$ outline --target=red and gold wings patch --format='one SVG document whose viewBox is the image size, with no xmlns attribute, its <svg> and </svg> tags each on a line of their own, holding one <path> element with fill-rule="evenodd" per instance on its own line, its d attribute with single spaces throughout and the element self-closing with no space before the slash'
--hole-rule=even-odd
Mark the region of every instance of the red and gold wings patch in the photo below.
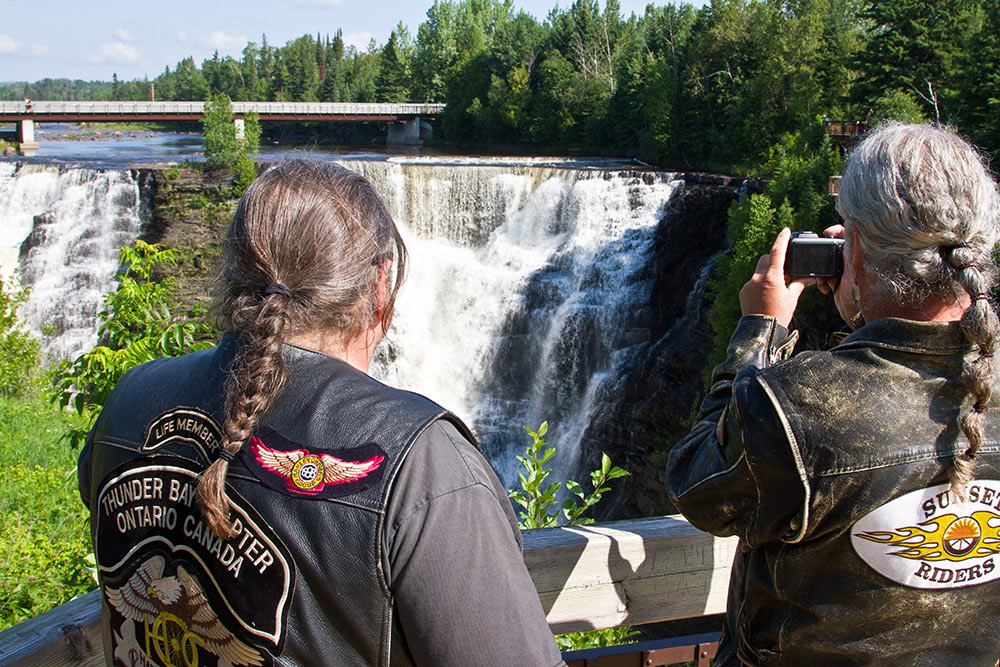
<svg viewBox="0 0 1000 667">
<path fill-rule="evenodd" d="M 381 449 L 372 444 L 350 450 L 334 450 L 339 456 L 324 452 L 314 452 L 293 443 L 270 429 L 264 429 L 250 438 L 249 455 L 245 458 L 259 478 L 273 488 L 304 496 L 337 497 L 362 490 L 370 486 L 381 477 L 381 468 L 386 456 Z M 275 475 L 284 481 L 283 490 L 275 484 Z M 271 441 L 271 447 L 265 441 Z"/>
</svg>

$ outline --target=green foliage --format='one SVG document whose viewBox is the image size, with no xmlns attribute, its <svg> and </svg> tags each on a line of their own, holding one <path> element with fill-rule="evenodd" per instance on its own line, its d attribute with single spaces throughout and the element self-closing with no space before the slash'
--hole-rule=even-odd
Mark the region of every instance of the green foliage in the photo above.
<svg viewBox="0 0 1000 667">
<path fill-rule="evenodd" d="M 601 467 L 589 473 L 593 490 L 587 495 L 578 481 L 566 480 L 566 488 L 570 495 L 556 511 L 552 510 L 557 503 L 557 495 L 563 482 L 555 481 L 545 483 L 552 470 L 544 466 L 555 456 L 555 447 L 545 448 L 549 444 L 543 439 L 548 429 L 548 422 L 543 422 L 537 432 L 524 427 L 533 440 L 525 452 L 525 456 L 516 456 L 525 471 L 519 473 L 522 491 L 509 491 L 509 497 L 522 508 L 519 525 L 523 530 L 568 525 L 582 525 L 593 523 L 593 519 L 582 516 L 585 511 L 597 503 L 610 488 L 603 485 L 613 480 L 630 474 L 618 466 L 612 466 L 608 455 L 603 453 Z"/>
<path fill-rule="evenodd" d="M 875 125 L 888 120 L 898 121 L 908 123 L 923 123 L 927 122 L 922 106 L 913 95 L 905 91 L 896 89 L 888 91 L 873 101 L 871 114 L 869 118 L 869 124 Z"/>
<path fill-rule="evenodd" d="M 504 0 L 433 0 L 412 41 L 407 26 L 399 24 L 385 44 L 360 49 L 346 45 L 339 29 L 332 36 L 302 35 L 280 46 L 249 41 L 239 58 L 215 54 L 198 64 L 188 56 L 150 81 L 89 82 L 58 80 L 0 84 L 0 98 L 148 100 L 154 86 L 157 100 L 201 100 L 222 94 L 233 100 L 290 101 L 431 101 L 448 103 L 438 135 L 449 141 L 522 145 L 537 150 L 576 150 L 617 155 L 630 154 L 677 168 L 746 173 L 760 166 L 761 156 L 785 134 L 805 130 L 818 114 L 846 121 L 877 117 L 929 118 L 955 126 L 992 152 L 1000 151 L 1000 78 L 1000 3 L 984 0 L 795 0 L 720 0 L 695 7 L 689 3 L 649 5 L 643 14 L 624 17 L 618 1 L 578 0 L 555 7 L 539 20 Z M 236 180 L 244 183 L 249 172 L 244 161 Z"/>
<path fill-rule="evenodd" d="M 27 330 L 18 312 L 29 296 L 27 291 L 16 287 L 13 280 L 5 282 L 0 277 L 0 395 L 15 396 L 23 393 L 29 386 L 38 363 L 39 353 L 39 340 Z"/>
<path fill-rule="evenodd" d="M 769 251 L 770 245 L 783 226 L 799 232 L 806 230 L 820 232 L 837 221 L 832 200 L 828 194 L 829 178 L 840 171 L 841 155 L 832 145 L 821 121 L 817 120 L 807 131 L 789 134 L 771 148 L 761 174 L 769 180 L 762 194 L 752 194 L 733 204 L 730 209 L 727 230 L 731 247 L 718 263 L 711 287 L 713 303 L 710 321 L 716 341 L 707 366 L 708 370 L 724 359 L 729 339 L 741 315 L 738 294 L 743 285 L 753 274 L 758 258 Z"/>
<path fill-rule="evenodd" d="M 205 103 L 205 109 L 202 121 L 203 131 L 203 148 L 207 165 L 211 168 L 222 168 L 231 170 L 234 175 L 234 194 L 239 197 L 256 177 L 256 169 L 250 156 L 258 152 L 261 131 L 258 114 L 252 112 L 244 115 L 243 124 L 243 136 L 238 136 L 233 116 L 231 99 L 223 93 L 219 93 Z"/>
<path fill-rule="evenodd" d="M 611 628 L 570 633 L 556 634 L 555 640 L 561 652 L 635 643 L 634 636 L 639 634 L 639 630 L 633 630 L 632 627 L 623 625 Z"/>
<path fill-rule="evenodd" d="M 82 443 L 115 384 L 132 367 L 157 358 L 176 356 L 209 346 L 210 327 L 202 320 L 178 317 L 171 311 L 175 306 L 172 279 L 155 280 L 155 275 L 160 266 L 176 264 L 175 251 L 137 241 L 134 247 L 121 247 L 120 260 L 125 269 L 121 275 L 118 289 L 104 297 L 105 309 L 100 314 L 99 335 L 104 343 L 81 355 L 72 363 L 64 362 L 57 368 L 54 377 L 55 389 L 53 397 L 63 407 L 72 404 L 77 413 L 87 418 L 87 427 L 71 429 L 67 434 L 74 447 Z"/>
<path fill-rule="evenodd" d="M 0 575 L 0 631 L 42 613 L 94 588 L 95 584 L 89 573 L 90 537 L 87 525 L 87 512 L 76 489 L 75 454 L 59 443 L 59 435 L 69 428 L 83 428 L 85 420 L 71 412 L 61 410 L 36 393 L 30 391 L 20 397 L 0 396 L 0 465 Z"/>
</svg>

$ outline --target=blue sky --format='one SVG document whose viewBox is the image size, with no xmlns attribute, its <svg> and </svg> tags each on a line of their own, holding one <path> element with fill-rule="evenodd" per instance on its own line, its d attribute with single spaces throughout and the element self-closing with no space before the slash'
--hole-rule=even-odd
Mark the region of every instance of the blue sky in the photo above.
<svg viewBox="0 0 1000 667">
<path fill-rule="evenodd" d="M 190 55 L 199 63 L 216 51 L 238 57 L 249 39 L 259 43 L 263 33 L 274 46 L 308 33 L 332 34 L 341 27 L 346 41 L 364 50 L 371 39 L 382 45 L 399 20 L 408 26 L 414 36 L 433 0 L 398 0 L 361 2 L 357 0 L 157 0 L 97 0 L 91 3 L 62 0 L 3 1 L 0 6 L 8 6 L 0 23 L 0 81 L 35 80 L 47 77 L 110 80 L 115 72 L 123 80 L 155 76 Z M 515 0 L 515 4 L 543 22 L 552 6 L 569 7 L 573 0 Z M 621 0 L 623 15 L 642 14 L 649 0 Z M 669 4 L 672 0 L 656 0 L 655 5 Z M 706 0 L 695 0 L 692 4 L 702 6 Z"/>
</svg>

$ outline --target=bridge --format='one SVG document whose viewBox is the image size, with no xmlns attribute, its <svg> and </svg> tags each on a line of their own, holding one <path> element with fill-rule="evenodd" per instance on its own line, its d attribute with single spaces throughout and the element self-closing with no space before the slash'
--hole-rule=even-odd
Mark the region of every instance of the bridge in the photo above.
<svg viewBox="0 0 1000 667">
<path fill-rule="evenodd" d="M 15 122 L 17 139 L 22 155 L 33 155 L 38 149 L 33 124 L 45 122 L 133 122 L 200 121 L 204 115 L 205 102 L 138 102 L 116 101 L 91 102 L 71 101 L 0 101 L 0 123 Z M 421 119 L 440 114 L 445 108 L 444 104 L 270 102 L 232 102 L 233 113 L 238 135 L 242 132 L 245 114 L 255 112 L 263 122 L 384 122 L 389 124 L 387 143 L 394 145 L 417 144 L 420 140 Z"/>
</svg>

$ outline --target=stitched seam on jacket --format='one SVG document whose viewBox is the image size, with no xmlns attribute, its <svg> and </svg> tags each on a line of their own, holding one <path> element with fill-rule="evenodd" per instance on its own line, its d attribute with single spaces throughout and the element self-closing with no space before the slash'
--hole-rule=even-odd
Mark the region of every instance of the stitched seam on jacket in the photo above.
<svg viewBox="0 0 1000 667">
<path fill-rule="evenodd" d="M 936 452 L 929 452 L 925 454 L 913 454 L 880 462 L 863 465 L 834 468 L 813 474 L 818 478 L 887 468 L 914 462 L 943 460 L 959 456 L 963 450 L 957 449 L 949 454 L 942 455 Z M 978 453 L 995 452 L 1000 451 L 1000 447 L 993 445 L 980 448 Z"/>
<path fill-rule="evenodd" d="M 768 397 L 782 425 L 790 449 L 796 464 L 797 471 L 804 489 L 803 516 L 802 525 L 796 535 L 785 542 L 794 543 L 799 542 L 803 538 L 808 526 L 809 516 L 809 506 L 811 498 L 811 489 L 797 441 L 788 421 L 787 416 L 782 409 L 775 395 L 764 379 L 759 376 L 756 379 Z"/>
</svg>

